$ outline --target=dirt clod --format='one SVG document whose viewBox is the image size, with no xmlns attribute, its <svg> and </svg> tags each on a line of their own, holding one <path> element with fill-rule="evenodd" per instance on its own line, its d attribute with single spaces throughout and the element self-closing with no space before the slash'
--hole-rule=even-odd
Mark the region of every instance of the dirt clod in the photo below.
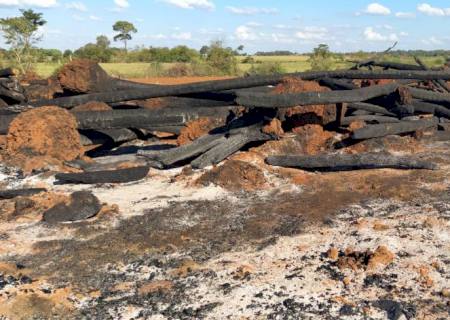
<svg viewBox="0 0 450 320">
<path fill-rule="evenodd" d="M 9 128 L 6 140 L 6 155 L 12 164 L 22 168 L 26 172 L 30 172 L 35 169 L 42 169 L 49 165 L 56 165 L 60 164 L 64 161 L 70 161 L 75 159 L 82 155 L 80 139 L 77 129 L 77 124 L 75 118 L 67 111 L 58 107 L 50 106 L 35 109 L 22 113 L 14 119 Z"/>
<path fill-rule="evenodd" d="M 381 266 L 386 266 L 390 264 L 394 261 L 395 255 L 385 246 L 379 246 L 375 252 L 374 253 L 370 258 L 368 262 L 368 269 L 371 270 L 376 269 Z"/>
<path fill-rule="evenodd" d="M 173 283 L 171 281 L 163 280 L 161 281 L 156 281 L 150 282 L 141 286 L 138 290 L 139 295 L 144 296 L 151 294 L 170 291 L 173 287 Z"/>
<path fill-rule="evenodd" d="M 258 190 L 264 188 L 267 182 L 262 170 L 251 164 L 242 161 L 234 160 L 229 160 L 224 165 L 217 167 L 201 176 L 198 181 L 200 184 L 205 185 L 214 184 L 231 191 L 238 191 L 247 190 L 245 191 Z"/>
<path fill-rule="evenodd" d="M 333 247 L 334 248 L 330 248 L 327 253 L 329 259 L 333 260 L 337 260 L 339 256 L 339 252 L 338 249 L 337 249 Z"/>
<path fill-rule="evenodd" d="M 180 134 L 177 140 L 177 143 L 179 146 L 187 144 L 206 134 L 213 129 L 219 126 L 224 124 L 219 120 L 211 118 L 201 118 L 190 122 L 186 124 L 186 127 L 182 129 Z"/>
<path fill-rule="evenodd" d="M 351 248 L 347 248 L 341 255 L 338 261 L 338 266 L 340 270 L 346 269 L 350 269 L 356 271 L 360 269 L 364 269 L 369 271 L 373 271 L 382 267 L 385 267 L 394 261 L 395 255 L 385 246 L 379 246 L 374 252 L 368 251 L 356 251 Z"/>
<path fill-rule="evenodd" d="M 66 90 L 77 93 L 83 93 L 107 91 L 111 90 L 110 82 L 111 82 L 110 78 L 106 72 L 95 62 L 90 60 L 80 59 L 67 64 L 60 70 L 57 76 L 62 87 Z"/>
<path fill-rule="evenodd" d="M 262 128 L 262 132 L 266 133 L 267 134 L 272 134 L 276 136 L 280 136 L 284 134 L 281 121 L 275 118 L 271 120 L 271 122 Z"/>
</svg>

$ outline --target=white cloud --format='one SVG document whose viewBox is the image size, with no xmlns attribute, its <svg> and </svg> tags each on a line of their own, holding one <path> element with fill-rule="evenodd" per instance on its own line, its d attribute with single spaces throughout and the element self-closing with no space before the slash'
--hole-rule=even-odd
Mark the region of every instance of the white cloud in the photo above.
<svg viewBox="0 0 450 320">
<path fill-rule="evenodd" d="M 22 7 L 26 6 L 33 7 L 47 8 L 54 7 L 58 5 L 58 1 L 56 0 L 0 0 L 0 7 Z"/>
<path fill-rule="evenodd" d="M 422 3 L 417 6 L 417 10 L 422 13 L 429 16 L 449 16 L 450 14 L 450 8 L 444 8 L 434 7 L 427 3 Z"/>
<path fill-rule="evenodd" d="M 216 7 L 215 6 L 213 2 L 209 0 L 162 0 L 162 1 L 180 8 L 187 9 L 201 9 L 212 10 Z"/>
<path fill-rule="evenodd" d="M 168 37 L 165 35 L 160 33 L 160 34 L 153 35 L 149 35 L 149 38 L 154 39 L 158 39 L 160 40 L 165 39 Z"/>
<path fill-rule="evenodd" d="M 235 37 L 240 40 L 247 41 L 253 41 L 258 39 L 258 37 L 257 33 L 255 33 L 253 29 L 247 25 L 242 25 L 238 27 L 237 27 L 235 31 Z"/>
<path fill-rule="evenodd" d="M 250 27 L 259 27 L 263 26 L 262 24 L 258 22 L 251 21 L 246 24 L 246 25 Z"/>
<path fill-rule="evenodd" d="M 433 36 L 428 39 L 424 40 L 422 40 L 422 43 L 426 45 L 439 46 L 444 44 L 444 42 L 436 37 L 434 36 Z"/>
<path fill-rule="evenodd" d="M 124 9 L 129 7 L 130 5 L 128 1 L 129 0 L 114 0 L 115 5 L 119 8 Z"/>
<path fill-rule="evenodd" d="M 276 29 L 291 29 L 294 27 L 287 25 L 281 24 L 277 24 L 273 26 Z"/>
<path fill-rule="evenodd" d="M 388 8 L 378 3 L 372 3 L 368 5 L 365 11 L 365 13 L 375 15 L 389 15 L 391 14 L 391 10 Z"/>
<path fill-rule="evenodd" d="M 276 14 L 279 12 L 278 9 L 274 8 L 267 8 L 247 7 L 238 7 L 228 6 L 227 9 L 230 12 L 234 14 L 241 15 L 248 15 L 269 14 Z"/>
<path fill-rule="evenodd" d="M 87 10 L 87 8 L 85 4 L 81 2 L 71 2 L 66 4 L 66 8 L 75 10 L 83 12 L 86 12 Z"/>
<path fill-rule="evenodd" d="M 94 15 L 90 15 L 89 18 L 90 20 L 95 21 L 100 21 L 103 20 L 99 17 Z"/>
<path fill-rule="evenodd" d="M 375 30 L 373 27 L 367 27 L 364 31 L 364 36 L 367 41 L 398 41 L 398 36 L 394 33 L 392 33 L 388 35 L 384 35 L 376 31 Z"/>
<path fill-rule="evenodd" d="M 416 16 L 416 14 L 411 12 L 398 12 L 394 15 L 398 18 L 407 19 L 415 18 Z"/>
<path fill-rule="evenodd" d="M 84 21 L 85 19 L 85 18 L 79 15 L 75 14 L 73 16 L 72 14 L 72 18 L 77 21 Z"/>
<path fill-rule="evenodd" d="M 291 44 L 295 42 L 295 40 L 289 35 L 282 33 L 272 33 L 271 36 L 273 42 L 278 43 L 287 44 Z"/>
<path fill-rule="evenodd" d="M 306 27 L 302 30 L 297 32 L 295 35 L 298 38 L 304 40 L 323 40 L 326 38 L 328 31 L 326 28 L 322 27 L 316 27 L 312 26 L 310 27 Z"/>
<path fill-rule="evenodd" d="M 180 40 L 191 40 L 192 38 L 192 36 L 191 32 L 179 32 L 181 33 L 174 34 L 171 36 L 173 39 Z"/>
</svg>

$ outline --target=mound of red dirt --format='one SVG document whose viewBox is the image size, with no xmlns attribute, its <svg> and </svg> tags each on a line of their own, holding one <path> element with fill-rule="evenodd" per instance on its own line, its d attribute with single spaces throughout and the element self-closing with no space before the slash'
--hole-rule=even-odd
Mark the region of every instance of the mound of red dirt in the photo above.
<svg viewBox="0 0 450 320">
<path fill-rule="evenodd" d="M 10 125 L 6 139 L 6 156 L 13 165 L 23 168 L 27 173 L 35 169 L 41 169 L 48 165 L 55 165 L 60 164 L 64 161 L 69 161 L 77 158 L 82 155 L 82 151 L 79 134 L 77 130 L 77 123 L 75 117 L 65 109 L 53 106 L 38 108 L 23 113 L 16 117 Z"/>
<path fill-rule="evenodd" d="M 109 111 L 113 109 L 107 104 L 103 102 L 94 101 L 90 101 L 90 102 L 74 107 L 71 111 L 74 112 L 93 111 Z"/>
<path fill-rule="evenodd" d="M 271 122 L 262 128 L 262 132 L 266 133 L 267 134 L 272 134 L 278 136 L 282 136 L 284 133 L 281 121 L 275 118 L 271 120 Z"/>
<path fill-rule="evenodd" d="M 268 141 L 259 147 L 251 148 L 250 152 L 258 153 L 264 157 L 276 155 L 287 155 L 302 154 L 315 155 L 327 150 L 332 144 L 333 133 L 324 130 L 322 126 L 318 125 L 305 125 L 305 126 L 294 128 L 294 134 L 288 134 L 284 136 L 280 140 Z"/>
<path fill-rule="evenodd" d="M 371 271 L 388 266 L 390 264 L 394 261 L 395 255 L 385 246 L 379 246 L 374 252 L 368 251 L 359 252 L 349 248 L 339 254 L 339 258 L 337 264 L 340 269 L 351 269 L 355 271 L 359 269 L 365 269 Z"/>
<path fill-rule="evenodd" d="M 202 175 L 197 182 L 203 185 L 213 184 L 224 188 L 231 191 L 244 191 L 260 190 L 266 186 L 267 182 L 262 170 L 251 164 L 246 162 L 235 160 L 230 160 L 225 162 L 222 166 L 218 166 Z"/>
<path fill-rule="evenodd" d="M 57 75 L 59 82 L 64 89 L 75 93 L 84 93 L 93 92 L 110 91 L 112 87 L 110 86 L 111 80 L 107 73 L 95 62 L 90 60 L 80 59 L 64 65 Z"/>
<path fill-rule="evenodd" d="M 286 110 L 285 115 L 290 126 L 293 127 L 301 126 L 307 124 L 316 124 L 325 125 L 336 120 L 336 105 L 312 105 L 310 106 L 293 107 Z M 331 91 L 329 88 L 320 86 L 320 84 L 314 81 L 305 81 L 297 78 L 287 77 L 286 76 L 280 84 L 275 87 L 272 93 L 277 94 L 311 92 L 324 92 Z"/>
<path fill-rule="evenodd" d="M 69 203 L 70 199 L 68 196 L 62 194 L 51 192 L 45 192 L 29 197 L 20 197 L 6 201 L 2 201 L 2 205 L 0 207 L 0 221 L 5 220 L 9 221 L 13 220 L 17 222 L 26 221 L 28 222 L 33 221 L 42 221 L 42 214 L 49 209 L 60 203 Z"/>
<path fill-rule="evenodd" d="M 186 124 L 186 127 L 182 129 L 176 143 L 180 146 L 190 143 L 200 137 L 207 134 L 212 130 L 224 124 L 222 120 L 211 118 L 204 117 L 206 118 L 200 118 L 196 120 L 190 122 Z"/>
</svg>

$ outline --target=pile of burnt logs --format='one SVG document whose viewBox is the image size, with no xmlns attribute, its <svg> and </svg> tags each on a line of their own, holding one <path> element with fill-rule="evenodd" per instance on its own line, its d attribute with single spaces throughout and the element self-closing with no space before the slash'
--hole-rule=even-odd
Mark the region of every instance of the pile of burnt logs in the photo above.
<svg viewBox="0 0 450 320">
<path fill-rule="evenodd" d="M 351 70 L 307 72 L 284 75 L 256 76 L 178 85 L 152 85 L 135 83 L 102 76 L 92 90 L 81 93 L 60 93 L 51 99 L 32 99 L 27 96 L 10 69 L 0 70 L 0 134 L 6 134 L 9 124 L 19 113 L 43 106 L 58 106 L 69 110 L 80 105 L 94 101 L 108 104 L 112 110 L 73 112 L 84 144 L 108 144 L 109 148 L 115 148 L 124 142 L 148 138 L 151 132 L 165 132 L 177 135 L 189 122 L 202 117 L 210 117 L 223 119 L 224 126 L 215 129 L 189 144 L 164 150 L 134 148 L 131 154 L 110 154 L 106 157 L 98 158 L 100 164 L 89 169 L 86 164 L 77 164 L 87 172 L 82 174 L 60 175 L 56 178 L 61 182 L 91 183 L 102 182 L 123 182 L 144 177 L 149 167 L 164 169 L 189 164 L 195 169 L 217 164 L 247 146 L 278 138 L 262 131 L 263 126 L 277 117 L 283 122 L 282 109 L 294 107 L 336 104 L 337 117 L 327 130 L 348 130 L 348 126 L 356 121 L 366 124 L 360 128 L 351 131 L 350 143 L 390 135 L 407 135 L 419 132 L 432 132 L 444 139 L 449 138 L 450 106 L 450 90 L 446 81 L 450 80 L 450 70 L 430 70 L 418 59 L 416 65 L 371 61 L 359 64 Z M 434 167 L 414 159 L 397 158 L 383 154 L 370 154 L 350 157 L 329 156 L 319 157 L 278 156 L 267 159 L 268 164 L 316 170 L 348 169 L 389 167 L 433 169 Z M 280 83 L 286 76 L 315 81 L 329 88 L 329 91 L 273 94 L 271 87 Z M 131 160 L 141 163 L 140 168 L 119 172 L 115 175 L 102 169 L 111 167 L 111 163 Z M 164 108 L 144 109 L 145 99 L 159 98 L 165 104 Z M 367 86 L 360 86 L 361 82 L 370 82 Z M 382 80 L 382 84 L 376 84 L 376 80 Z"/>
<path fill-rule="evenodd" d="M 24 91 L 17 78 L 17 71 L 12 68 L 0 69 L 0 112 L 10 105 L 19 104 L 26 102 L 26 96 Z"/>
</svg>

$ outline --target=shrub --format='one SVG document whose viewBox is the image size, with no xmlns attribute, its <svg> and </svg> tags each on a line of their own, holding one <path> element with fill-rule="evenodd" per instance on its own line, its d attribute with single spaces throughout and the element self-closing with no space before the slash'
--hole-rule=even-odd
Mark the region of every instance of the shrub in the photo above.
<svg viewBox="0 0 450 320">
<path fill-rule="evenodd" d="M 244 58 L 241 62 L 241 63 L 248 64 L 252 64 L 256 62 L 254 58 L 252 56 L 248 56 Z"/>
<path fill-rule="evenodd" d="M 193 75 L 198 76 L 211 76 L 215 74 L 215 71 L 209 64 L 202 60 L 194 60 L 191 64 L 192 71 Z"/>
<path fill-rule="evenodd" d="M 171 77 L 179 77 L 190 76 L 193 74 L 192 69 L 188 64 L 184 63 L 177 63 L 164 72 L 166 76 Z"/>
<path fill-rule="evenodd" d="M 252 75 L 261 75 L 280 74 L 285 73 L 286 71 L 281 64 L 282 63 L 276 62 L 262 62 L 264 63 L 257 64 L 253 64 L 248 73 Z"/>
<path fill-rule="evenodd" d="M 233 75 L 237 74 L 238 70 L 238 64 L 234 52 L 231 48 L 224 48 L 222 42 L 218 41 L 217 42 L 213 42 L 209 48 L 207 55 L 205 60 L 217 74 L 228 75 Z"/>
<path fill-rule="evenodd" d="M 158 62 L 154 62 L 150 64 L 146 72 L 147 76 L 163 76 L 165 73 L 164 69 L 162 64 Z"/>
<path fill-rule="evenodd" d="M 324 44 L 320 44 L 317 48 L 315 48 L 309 60 L 311 64 L 311 70 L 329 70 L 332 68 L 333 64 L 333 56 L 329 49 L 328 45 Z"/>
</svg>

